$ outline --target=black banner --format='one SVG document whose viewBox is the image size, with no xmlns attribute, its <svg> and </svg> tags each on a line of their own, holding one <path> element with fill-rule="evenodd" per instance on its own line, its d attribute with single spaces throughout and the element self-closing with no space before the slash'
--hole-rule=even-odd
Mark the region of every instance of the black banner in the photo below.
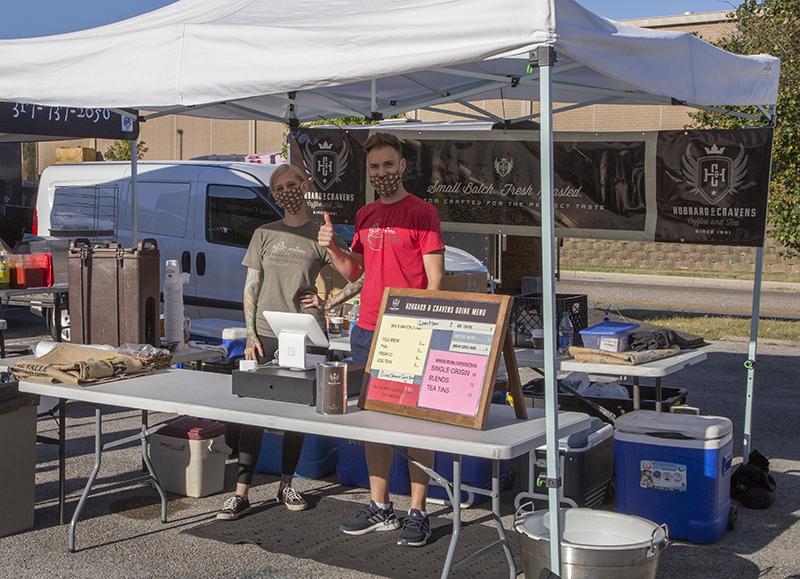
<svg viewBox="0 0 800 579">
<path fill-rule="evenodd" d="M 60 107 L 18 103 L 0 102 L 0 133 L 16 134 L 31 137 L 98 138 L 120 140 L 133 140 L 139 138 L 139 123 L 133 119 L 102 108 Z"/>
<path fill-rule="evenodd" d="M 554 134 L 554 210 L 557 235 L 730 245 L 761 246 L 764 241 L 772 138 L 772 128 L 722 131 L 666 131 L 630 134 L 615 140 L 615 134 Z M 391 131 L 403 140 L 407 169 L 403 176 L 404 188 L 436 207 L 444 223 L 477 225 L 480 232 L 515 227 L 514 234 L 540 235 L 541 219 L 540 162 L 539 134 L 534 131 L 470 131 L 467 138 L 458 132 L 420 131 L 409 128 Z M 356 211 L 365 203 L 367 182 L 363 143 L 372 128 L 312 128 L 295 129 L 290 143 L 292 162 L 305 165 L 317 189 L 309 198 L 314 212 L 329 211 L 336 223 L 353 223 Z M 655 175 L 646 175 L 646 167 L 655 167 Z"/>
<path fill-rule="evenodd" d="M 541 227 L 540 157 L 538 141 L 471 140 L 420 140 L 406 139 L 406 157 L 409 166 L 404 181 L 407 190 L 430 202 L 438 209 L 443 222 L 493 224 Z M 642 142 L 556 142 L 554 146 L 555 181 L 554 206 L 556 227 L 568 228 L 643 231 L 645 222 L 644 159 L 646 145 Z"/>
<path fill-rule="evenodd" d="M 657 149 L 657 199 L 658 215 L 655 233 L 655 241 L 681 242 L 703 244 L 753 246 L 762 246 L 765 235 L 770 171 L 770 159 L 773 135 L 772 129 L 743 129 L 739 130 L 691 131 L 659 131 Z"/>
<path fill-rule="evenodd" d="M 354 224 L 356 211 L 366 204 L 366 162 L 363 147 L 369 131 L 363 130 L 348 131 L 343 129 L 310 130 L 301 128 L 292 131 L 289 143 L 291 163 L 306 170 L 310 177 L 310 188 L 307 197 L 308 204 L 314 214 L 319 215 L 328 211 L 334 223 L 345 224 Z"/>
</svg>

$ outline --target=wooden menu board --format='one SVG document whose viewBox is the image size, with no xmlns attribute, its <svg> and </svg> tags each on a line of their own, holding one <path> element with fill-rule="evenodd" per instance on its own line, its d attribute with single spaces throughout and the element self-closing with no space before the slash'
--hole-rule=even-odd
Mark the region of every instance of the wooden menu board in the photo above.
<svg viewBox="0 0 800 579">
<path fill-rule="evenodd" d="M 515 407 L 518 418 L 527 418 L 508 329 L 512 297 L 500 295 L 393 288 L 387 288 L 384 293 L 359 400 L 359 407 L 484 430 L 495 384 L 501 351 L 506 353 L 509 376 L 515 378 L 512 394 L 518 402 Z"/>
</svg>

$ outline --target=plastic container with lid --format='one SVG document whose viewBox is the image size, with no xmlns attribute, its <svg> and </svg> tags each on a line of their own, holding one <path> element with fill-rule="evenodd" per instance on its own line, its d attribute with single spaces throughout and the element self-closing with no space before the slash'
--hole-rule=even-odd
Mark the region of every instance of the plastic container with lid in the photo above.
<svg viewBox="0 0 800 579">
<path fill-rule="evenodd" d="M 580 331 L 584 347 L 594 349 L 613 352 L 621 352 L 629 349 L 628 342 L 628 337 L 632 334 L 639 328 L 639 324 L 633 323 L 624 323 L 605 320 L 602 322 L 589 327 Z"/>
<path fill-rule="evenodd" d="M 222 491 L 224 482 L 225 464 L 228 454 L 233 451 L 225 442 L 225 426 L 218 422 L 188 418 L 184 418 L 162 428 L 150 437 L 150 458 L 165 491 L 192 497 L 202 497 Z"/>
</svg>

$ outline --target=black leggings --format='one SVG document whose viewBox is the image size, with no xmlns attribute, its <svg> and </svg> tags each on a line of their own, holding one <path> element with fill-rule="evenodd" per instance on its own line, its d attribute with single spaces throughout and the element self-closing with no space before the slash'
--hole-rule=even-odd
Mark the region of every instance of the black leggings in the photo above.
<svg viewBox="0 0 800 579">
<path fill-rule="evenodd" d="M 263 428 L 255 426 L 242 425 L 239 441 L 238 475 L 237 482 L 242 484 L 251 485 L 256 466 L 261 450 L 263 435 Z M 281 474 L 292 476 L 296 470 L 302 450 L 305 434 L 296 432 L 285 432 L 283 436 L 281 467 Z M 264 351 L 264 356 L 257 355 L 259 364 L 267 363 L 272 360 L 278 347 L 278 342 L 276 338 L 258 335 Z M 314 351 L 310 347 L 308 351 Z"/>
</svg>

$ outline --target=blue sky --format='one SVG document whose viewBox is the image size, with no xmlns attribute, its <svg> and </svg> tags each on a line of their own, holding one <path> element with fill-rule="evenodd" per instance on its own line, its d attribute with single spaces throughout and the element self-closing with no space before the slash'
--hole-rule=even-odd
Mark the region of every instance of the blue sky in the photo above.
<svg viewBox="0 0 800 579">
<path fill-rule="evenodd" d="M 0 38 L 19 38 L 49 35 L 90 28 L 125 19 L 169 4 L 172 0 L 30 0 L 21 1 L 0 0 Z M 617 20 L 682 14 L 687 11 L 696 13 L 733 10 L 741 0 L 578 0 L 585 7 L 603 16 Z"/>
</svg>

